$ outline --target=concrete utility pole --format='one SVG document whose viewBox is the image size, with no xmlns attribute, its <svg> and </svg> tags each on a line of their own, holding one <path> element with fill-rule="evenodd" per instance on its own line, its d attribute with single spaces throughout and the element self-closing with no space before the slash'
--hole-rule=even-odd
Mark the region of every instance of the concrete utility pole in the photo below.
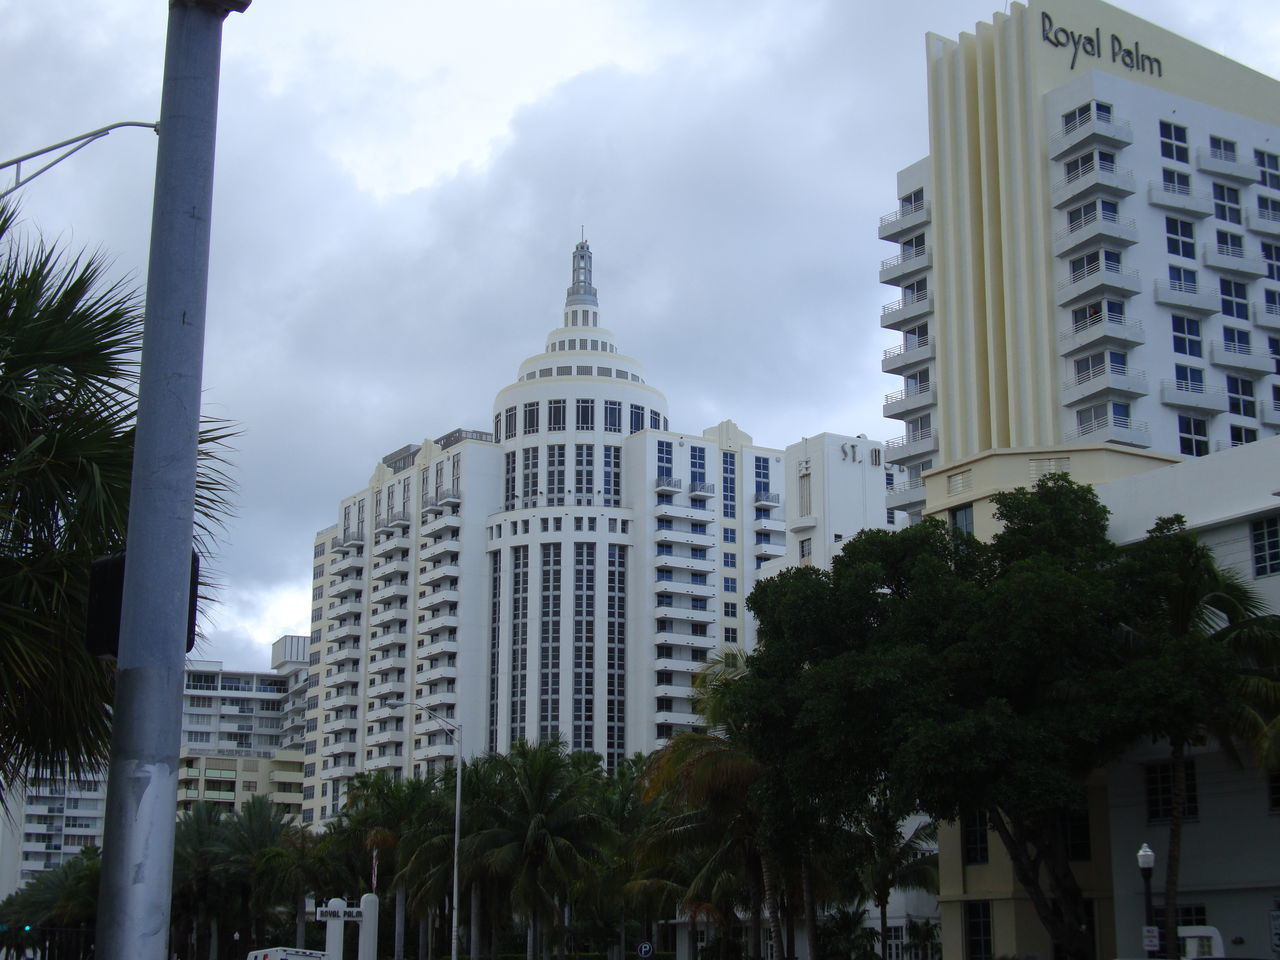
<svg viewBox="0 0 1280 960">
<path fill-rule="evenodd" d="M 252 0 L 170 0 L 162 95 L 129 526 L 97 932 L 97 951 L 104 960 L 167 960 L 183 677 L 192 538 L 222 23 L 229 12 L 243 12 Z"/>
</svg>

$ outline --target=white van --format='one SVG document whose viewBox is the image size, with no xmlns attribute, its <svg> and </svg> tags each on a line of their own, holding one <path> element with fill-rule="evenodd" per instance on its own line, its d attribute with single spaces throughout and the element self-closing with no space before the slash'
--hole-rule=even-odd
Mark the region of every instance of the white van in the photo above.
<svg viewBox="0 0 1280 960">
<path fill-rule="evenodd" d="M 327 953 L 323 951 L 315 951 L 282 946 L 253 951 L 248 954 L 247 960 L 327 960 Z"/>
</svg>

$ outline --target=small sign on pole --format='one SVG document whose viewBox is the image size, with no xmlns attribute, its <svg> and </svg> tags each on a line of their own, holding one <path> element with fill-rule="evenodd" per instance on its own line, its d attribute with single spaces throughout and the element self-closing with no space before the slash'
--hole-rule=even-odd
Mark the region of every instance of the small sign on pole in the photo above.
<svg viewBox="0 0 1280 960">
<path fill-rule="evenodd" d="M 1143 949 L 1147 951 L 1154 951 L 1159 949 L 1159 928 L 1156 926 L 1143 926 L 1142 931 Z"/>
<path fill-rule="evenodd" d="M 360 921 L 364 918 L 362 908 L 356 907 L 316 907 L 316 921 L 336 920 L 347 921 Z"/>
<path fill-rule="evenodd" d="M 636 947 L 636 956 L 642 960 L 648 960 L 653 956 L 654 948 L 653 943 L 647 940 L 643 940 L 638 943 Z"/>
</svg>

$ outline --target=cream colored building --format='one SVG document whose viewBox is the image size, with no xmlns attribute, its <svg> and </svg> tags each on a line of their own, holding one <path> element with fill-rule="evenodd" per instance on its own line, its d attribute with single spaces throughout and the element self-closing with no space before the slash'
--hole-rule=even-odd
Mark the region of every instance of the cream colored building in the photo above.
<svg viewBox="0 0 1280 960">
<path fill-rule="evenodd" d="M 885 398 L 884 415 L 905 421 L 905 435 L 886 444 L 887 456 L 908 474 L 889 502 L 916 515 L 938 513 L 983 530 L 988 494 L 1026 482 L 1063 451 L 1070 451 L 1079 478 L 1095 483 L 1120 478 L 1184 456 L 1200 456 L 1276 434 L 1280 424 L 1280 83 L 1102 2 L 1058 2 L 1013 6 L 957 41 L 930 34 L 926 40 L 931 153 L 898 175 L 899 206 L 880 220 L 879 234 L 898 250 L 881 264 L 880 279 L 901 292 L 882 312 L 881 326 L 902 333 L 902 343 L 884 353 L 883 369 L 903 378 L 903 387 Z"/>
<path fill-rule="evenodd" d="M 898 173 L 898 206 L 880 219 L 879 236 L 897 248 L 880 266 L 880 280 L 899 292 L 882 310 L 881 324 L 903 338 L 883 355 L 883 370 L 902 377 L 902 387 L 885 397 L 884 414 L 905 423 L 905 435 L 885 443 L 885 458 L 904 472 L 887 503 L 916 517 L 933 514 L 984 537 L 995 531 L 990 496 L 1059 470 L 1097 486 L 1116 516 L 1117 539 L 1141 537 L 1156 509 L 1184 513 L 1227 563 L 1235 560 L 1274 595 L 1279 552 L 1280 398 L 1280 83 L 1098 0 L 1041 0 L 1011 6 L 957 39 L 927 36 L 930 155 Z M 1002 955 L 1050 957 L 1054 950 L 992 836 L 989 855 L 976 859 L 982 833 L 960 823 L 940 835 L 945 956 L 950 960 L 983 960 Z M 1150 758 L 1137 757 L 1124 770 L 1100 772 L 1090 788 L 1090 829 L 1076 871 L 1093 906 L 1098 956 L 1134 956 L 1134 791 Z M 1280 897 L 1280 875 L 1250 866 L 1247 884 L 1201 875 L 1192 878 L 1232 923 L 1246 944 L 1227 947 L 1228 954 L 1258 956 L 1259 904 Z M 1256 776 L 1249 815 L 1274 825 L 1265 782 Z M 1256 917 L 1231 912 L 1247 900 Z"/>
</svg>

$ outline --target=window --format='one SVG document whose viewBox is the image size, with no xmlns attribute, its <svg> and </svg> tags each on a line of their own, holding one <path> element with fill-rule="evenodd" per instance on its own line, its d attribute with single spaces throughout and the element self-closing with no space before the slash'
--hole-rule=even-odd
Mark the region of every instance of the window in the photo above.
<svg viewBox="0 0 1280 960">
<path fill-rule="evenodd" d="M 1243 239 L 1241 235 L 1222 230 L 1217 230 L 1216 235 L 1218 253 L 1225 256 L 1244 257 Z"/>
<path fill-rule="evenodd" d="M 985 864 L 989 862 L 988 832 L 989 828 L 986 811 L 979 809 L 963 814 L 960 820 L 962 861 L 964 865 L 977 864 Z"/>
<path fill-rule="evenodd" d="M 655 430 L 662 429 L 661 418 L 660 413 L 656 410 L 651 409 L 649 417 L 649 428 Z"/>
<path fill-rule="evenodd" d="M 973 534 L 973 510 L 972 503 L 954 508 L 949 511 L 950 525 L 952 529 L 966 533 Z"/>
<path fill-rule="evenodd" d="M 900 253 L 902 262 L 908 261 L 924 254 L 926 245 L 925 242 L 924 234 L 922 233 L 902 241 L 900 245 Z"/>
<path fill-rule="evenodd" d="M 1237 145 L 1235 141 L 1211 135 L 1210 140 L 1210 154 L 1212 158 L 1234 163 L 1237 162 Z"/>
<path fill-rule="evenodd" d="M 1183 415 L 1178 415 L 1178 427 L 1180 451 L 1183 455 L 1199 457 L 1208 455 L 1209 449 L 1207 434 L 1207 424 L 1204 419 Z"/>
<path fill-rule="evenodd" d="M 595 430 L 595 404 L 593 399 L 587 398 L 579 398 L 576 402 L 576 429 L 581 430 Z"/>
<path fill-rule="evenodd" d="M 1104 123 L 1110 122 L 1112 111 L 1111 105 L 1094 101 L 1080 106 L 1063 114 L 1063 132 L 1068 133 L 1089 122 L 1096 116 L 1098 121 Z"/>
<path fill-rule="evenodd" d="M 1145 769 L 1145 784 L 1147 815 L 1148 822 L 1168 821 L 1172 815 L 1174 778 L 1174 766 L 1172 761 L 1147 765 Z M 1195 772 L 1195 762 L 1193 758 L 1184 759 L 1185 779 L 1185 803 L 1184 816 L 1188 819 L 1198 819 L 1198 797 Z"/>
<path fill-rule="evenodd" d="M 575 444 L 575 506 L 593 506 L 594 492 L 594 449 L 592 444 Z"/>
<path fill-rule="evenodd" d="M 1198 291 L 1196 270 L 1174 266 L 1168 266 L 1170 288 L 1175 291 L 1194 294 Z"/>
<path fill-rule="evenodd" d="M 1257 429 L 1238 425 L 1230 425 L 1230 442 L 1233 447 L 1255 442 L 1258 440 L 1258 433 Z"/>
<path fill-rule="evenodd" d="M 1106 172 L 1114 172 L 1115 158 L 1114 153 L 1099 150 L 1086 153 L 1067 161 L 1064 166 L 1067 181 L 1072 182 L 1091 173 L 1096 169 Z"/>
<path fill-rule="evenodd" d="M 546 452 L 546 493 L 548 506 L 564 506 L 566 485 L 566 453 L 564 444 L 547 445 Z"/>
<path fill-rule="evenodd" d="M 738 637 L 738 627 L 724 627 L 722 630 L 722 636 L 725 643 L 737 644 L 739 642 Z"/>
<path fill-rule="evenodd" d="M 755 493 L 766 493 L 770 492 L 770 469 L 768 457 L 756 456 L 754 460 L 755 484 Z"/>
<path fill-rule="evenodd" d="M 731 552 L 725 552 L 723 555 L 723 561 L 722 565 L 727 568 L 736 568 L 736 554 Z"/>
<path fill-rule="evenodd" d="M 537 433 L 539 429 L 539 409 L 540 405 L 537 401 L 525 403 L 523 409 L 523 433 L 527 435 Z"/>
<path fill-rule="evenodd" d="M 1187 144 L 1187 128 L 1167 121 L 1159 121 L 1159 128 L 1161 157 L 1183 163 L 1189 163 L 1189 152 Z"/>
<path fill-rule="evenodd" d="M 1214 214 L 1217 219 L 1232 223 L 1238 224 L 1242 222 L 1239 190 L 1234 187 L 1215 182 L 1213 186 Z"/>
<path fill-rule="evenodd" d="M 905 195 L 900 198 L 900 213 L 903 215 L 916 212 L 923 207 L 923 189 L 921 188 Z"/>
<path fill-rule="evenodd" d="M 1280 515 L 1254 521 L 1251 524 L 1252 551 L 1255 577 L 1280 573 Z"/>
<path fill-rule="evenodd" d="M 1254 153 L 1256 163 L 1259 168 L 1259 183 L 1265 187 L 1280 191 L 1280 155 L 1256 149 Z"/>
<path fill-rule="evenodd" d="M 971 900 L 964 903 L 965 960 L 993 960 L 993 940 L 991 910 L 991 902 L 984 900 Z"/>
<path fill-rule="evenodd" d="M 511 439 L 516 435 L 517 421 L 517 407 L 511 406 L 504 411 L 504 439 Z"/>
<path fill-rule="evenodd" d="M 1173 217 L 1166 217 L 1167 250 L 1172 255 L 1191 259 L 1195 259 L 1194 238 L 1194 226 L 1192 222 Z"/>
<path fill-rule="evenodd" d="M 802 560 L 812 557 L 812 538 L 804 538 L 799 541 L 799 557 Z"/>
<path fill-rule="evenodd" d="M 736 518 L 736 453 L 730 452 L 722 452 L 722 489 L 721 493 L 723 516 L 727 518 Z"/>
<path fill-rule="evenodd" d="M 1235 415 L 1245 417 L 1256 417 L 1256 408 L 1254 383 L 1250 380 L 1228 374 L 1227 379 L 1227 392 L 1229 412 Z"/>
<path fill-rule="evenodd" d="M 1203 348 L 1200 323 L 1198 319 L 1175 315 L 1172 318 L 1173 342 L 1173 348 L 1176 353 L 1194 357 L 1201 357 Z"/>
<path fill-rule="evenodd" d="M 723 541 L 726 543 L 736 543 L 736 529 L 732 527 L 723 527 Z"/>
<path fill-rule="evenodd" d="M 737 603 L 735 602 L 727 602 L 723 604 L 723 615 L 727 618 L 736 618 L 738 614 Z"/>
<path fill-rule="evenodd" d="M 1115 202 L 1107 200 L 1094 200 L 1072 209 L 1068 211 L 1068 226 L 1070 231 L 1074 232 L 1099 220 L 1113 223 L 1117 221 L 1118 206 Z"/>
<path fill-rule="evenodd" d="M 604 507 L 620 507 L 622 499 L 621 495 L 622 487 L 622 447 L 606 445 L 603 448 L 603 485 L 602 494 Z"/>
<path fill-rule="evenodd" d="M 548 425 L 547 429 L 550 431 L 562 431 L 566 429 L 566 401 L 563 399 L 553 399 L 548 402 Z"/>
<path fill-rule="evenodd" d="M 1121 263 L 1120 251 L 1108 250 L 1092 251 L 1080 257 L 1074 258 L 1070 261 L 1070 274 L 1072 282 L 1082 280 L 1097 273 L 1103 269 L 1112 272 L 1119 272 Z"/>
<path fill-rule="evenodd" d="M 1190 196 L 1190 178 L 1189 174 L 1179 171 L 1165 168 L 1162 172 L 1162 180 L 1164 192 L 1183 196 Z"/>
<path fill-rule="evenodd" d="M 645 409 L 643 405 L 635 404 L 630 404 L 630 432 L 634 433 L 644 429 L 644 413 Z"/>
<path fill-rule="evenodd" d="M 1249 318 L 1247 295 L 1247 285 L 1242 282 L 1220 278 L 1221 312 L 1227 316 L 1245 320 Z"/>
<path fill-rule="evenodd" d="M 723 581 L 723 588 L 725 593 L 737 593 L 737 581 L 736 577 L 725 577 Z"/>
<path fill-rule="evenodd" d="M 1075 332 L 1079 332 L 1105 319 L 1110 322 L 1123 323 L 1125 316 L 1124 302 L 1116 300 L 1098 300 L 1073 310 L 1073 328 Z"/>
<path fill-rule="evenodd" d="M 616 432 L 620 433 L 622 429 L 622 404 L 618 401 L 606 401 L 604 403 L 604 428 L 606 432 Z"/>
<path fill-rule="evenodd" d="M 690 449 L 690 476 L 691 484 L 706 484 L 706 447 L 691 444 Z"/>
<path fill-rule="evenodd" d="M 657 478 L 662 479 L 670 479 L 673 475 L 673 445 L 672 441 L 658 440 L 657 445 Z"/>
<path fill-rule="evenodd" d="M 1269 337 L 1268 342 L 1269 352 L 1274 360 L 1276 373 L 1280 375 L 1280 337 Z M 1272 392 L 1276 394 L 1276 401 L 1280 403 L 1280 385 L 1275 385 Z M 1280 413 L 1280 406 L 1275 406 L 1276 411 Z"/>
<path fill-rule="evenodd" d="M 1246 355 L 1251 354 L 1251 343 L 1250 332 L 1244 329 L 1231 327 L 1224 327 L 1223 331 L 1224 341 L 1224 346 L 1227 352 Z"/>
<path fill-rule="evenodd" d="M 1280 244 L 1264 242 L 1261 245 L 1263 259 L 1266 265 L 1268 279 L 1280 282 Z"/>
</svg>

